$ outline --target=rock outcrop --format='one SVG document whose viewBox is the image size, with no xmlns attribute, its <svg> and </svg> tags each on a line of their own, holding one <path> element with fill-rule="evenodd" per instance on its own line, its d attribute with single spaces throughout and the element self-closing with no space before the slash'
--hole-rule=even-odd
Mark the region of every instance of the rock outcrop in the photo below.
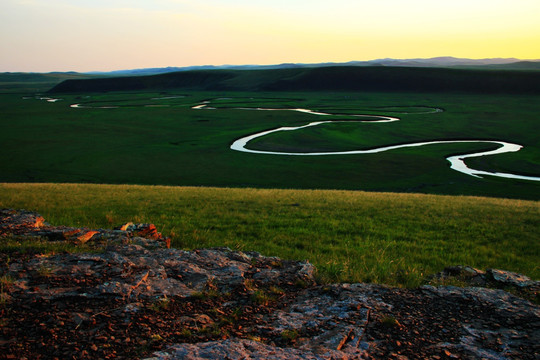
<svg viewBox="0 0 540 360">
<path fill-rule="evenodd" d="M 539 293 L 540 295 L 540 281 L 535 281 L 524 275 L 513 272 L 496 269 L 488 269 L 485 271 L 467 266 L 452 266 L 444 269 L 443 271 L 432 276 L 431 280 L 442 283 L 457 282 L 469 286 L 496 288 L 505 289 L 511 291 L 527 298 L 535 300 L 536 304 L 540 302 Z"/>
<path fill-rule="evenodd" d="M 537 359 L 540 355 L 540 308 L 533 303 L 503 290 L 480 287 L 495 284 L 526 290 L 529 295 L 537 290 L 538 282 L 510 272 L 454 267 L 434 277 L 440 281 L 453 277 L 468 280 L 475 287 L 425 286 L 415 289 L 400 289 L 370 284 L 343 284 L 321 285 L 316 283 L 313 266 L 309 262 L 287 261 L 250 252 L 239 252 L 224 248 L 204 249 L 189 251 L 168 248 L 168 241 L 150 224 L 127 224 L 115 230 L 94 230 L 50 226 L 37 214 L 22 211 L 2 210 L 0 214 L 0 236 L 23 239 L 34 238 L 99 245 L 93 252 L 46 255 L 19 253 L 3 254 L 0 274 L 4 280 L 2 286 L 0 358 L 125 358 L 145 358 L 157 360 L 188 359 L 425 359 Z"/>
<path fill-rule="evenodd" d="M 121 226 L 114 230 L 104 229 L 95 230 L 84 228 L 79 228 L 63 226 L 52 226 L 46 222 L 42 216 L 36 213 L 24 210 L 0 209 L 0 237 L 15 236 L 42 238 L 52 241 L 66 241 L 74 243 L 81 244 L 91 241 L 97 245 L 104 244 L 138 244 L 149 248 L 156 247 L 170 247 L 170 239 L 165 237 L 158 232 L 154 224 L 138 224 L 128 223 Z"/>
</svg>

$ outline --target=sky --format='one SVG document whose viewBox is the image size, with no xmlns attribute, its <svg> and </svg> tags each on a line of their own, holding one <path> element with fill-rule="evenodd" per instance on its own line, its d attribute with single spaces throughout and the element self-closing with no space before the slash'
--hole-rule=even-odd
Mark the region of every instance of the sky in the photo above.
<svg viewBox="0 0 540 360">
<path fill-rule="evenodd" d="M 511 57 L 522 59 L 540 59 L 540 0 L 218 0 L 0 0 L 0 72 L 105 71 L 154 67 L 203 65 L 341 62 L 391 58 L 401 59 L 449 56 L 478 59 L 482 58 Z"/>
</svg>

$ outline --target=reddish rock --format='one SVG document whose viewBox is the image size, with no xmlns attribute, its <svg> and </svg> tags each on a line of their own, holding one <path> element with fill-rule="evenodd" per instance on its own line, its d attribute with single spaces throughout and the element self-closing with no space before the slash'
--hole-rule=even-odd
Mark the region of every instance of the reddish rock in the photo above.
<svg viewBox="0 0 540 360">
<path fill-rule="evenodd" d="M 129 231 L 129 228 L 134 226 L 135 225 L 131 222 L 129 222 L 117 228 L 120 230 L 123 231 Z"/>
<path fill-rule="evenodd" d="M 77 239 L 79 243 L 85 243 L 91 239 L 95 234 L 99 234 L 99 231 L 89 231 L 85 232 L 80 235 L 78 235 L 76 239 Z"/>
<path fill-rule="evenodd" d="M 138 236 L 143 237 L 155 240 L 158 240 L 163 238 L 162 236 L 157 230 L 154 224 L 142 224 L 133 232 Z"/>
</svg>

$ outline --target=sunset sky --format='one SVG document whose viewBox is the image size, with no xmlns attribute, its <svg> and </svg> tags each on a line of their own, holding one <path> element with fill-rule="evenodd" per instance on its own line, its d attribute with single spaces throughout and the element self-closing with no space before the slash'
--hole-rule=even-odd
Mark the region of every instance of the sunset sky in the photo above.
<svg viewBox="0 0 540 360">
<path fill-rule="evenodd" d="M 423 58 L 446 56 L 474 58 L 513 57 L 524 59 L 540 59 L 540 0 L 266 0 L 0 0 L 0 71 L 103 71 L 152 67 L 236 64 L 275 64 L 287 62 L 315 63 L 320 62 L 341 62 L 382 58 Z"/>
</svg>

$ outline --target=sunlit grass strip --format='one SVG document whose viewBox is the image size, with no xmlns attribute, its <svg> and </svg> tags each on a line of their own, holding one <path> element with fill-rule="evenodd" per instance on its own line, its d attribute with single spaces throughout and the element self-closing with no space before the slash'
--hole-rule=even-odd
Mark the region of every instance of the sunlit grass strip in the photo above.
<svg viewBox="0 0 540 360">
<path fill-rule="evenodd" d="M 421 283 L 426 274 L 437 272 L 450 265 L 465 264 L 481 268 L 493 267 L 520 272 L 535 278 L 540 278 L 540 241 L 540 202 L 491 198 L 321 190 L 281 190 L 115 185 L 43 184 L 5 184 L 0 184 L 0 207 L 22 208 L 39 212 L 52 224 L 98 228 L 110 228 L 125 222 L 152 222 L 166 235 L 173 236 L 173 246 L 187 249 L 224 246 L 239 250 L 251 250 L 288 259 L 306 259 L 315 264 L 323 281 L 362 281 L 404 286 L 415 286 Z"/>
</svg>

